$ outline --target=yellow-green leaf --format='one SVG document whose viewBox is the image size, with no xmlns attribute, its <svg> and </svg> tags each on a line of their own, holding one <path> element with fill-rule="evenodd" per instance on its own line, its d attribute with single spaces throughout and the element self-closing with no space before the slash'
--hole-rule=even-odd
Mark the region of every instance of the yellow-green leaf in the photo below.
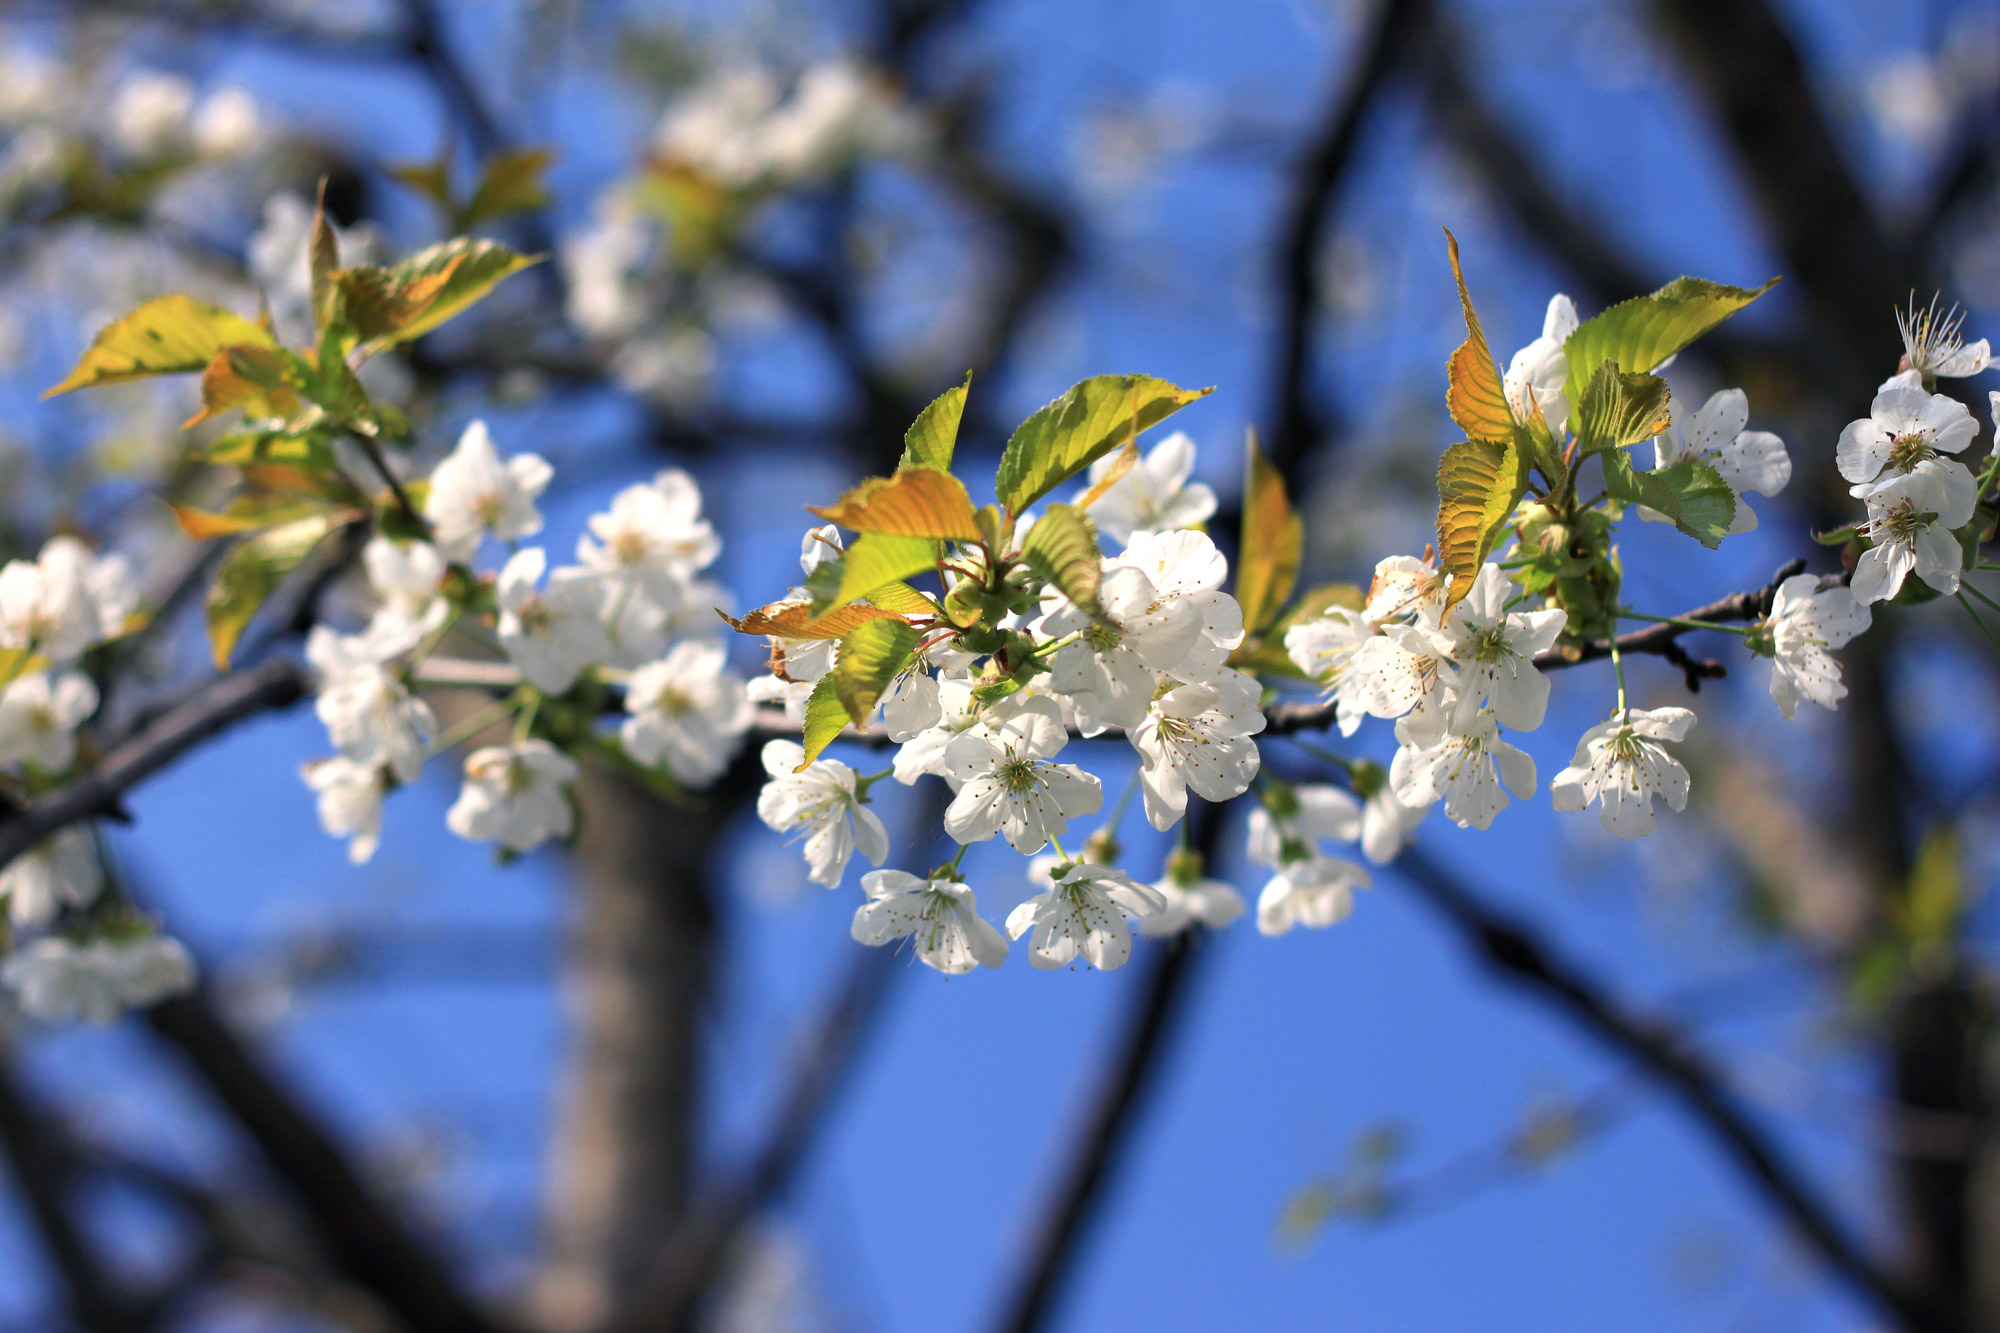
<svg viewBox="0 0 2000 1333">
<path fill-rule="evenodd" d="M 542 256 L 524 256 L 490 239 L 460 237 L 424 249 L 394 265 L 390 271 L 403 287 L 430 286 L 431 280 L 441 275 L 444 280 L 421 312 L 404 324 L 371 340 L 366 347 L 371 354 L 393 345 L 415 339 L 452 318 L 489 293 L 496 284 L 512 274 L 541 261 Z"/>
<path fill-rule="evenodd" d="M 1669 387 L 1665 381 L 1647 372 L 1621 372 L 1613 361 L 1606 360 L 1592 376 L 1578 402 L 1574 425 L 1581 457 L 1610 448 L 1626 447 L 1651 438 L 1667 429 L 1671 421 Z"/>
<path fill-rule="evenodd" d="M 1628 451 L 1614 448 L 1601 454 L 1607 492 L 1616 499 L 1649 507 L 1673 521 L 1680 530 L 1712 549 L 1718 546 L 1734 521 L 1737 499 L 1729 485 L 1712 466 L 1689 459 L 1644 473 L 1633 470 Z"/>
<path fill-rule="evenodd" d="M 808 698 L 801 738 L 804 754 L 802 762 L 793 771 L 801 772 L 812 763 L 849 723 L 848 711 L 836 692 L 833 675 L 829 673 L 818 681 Z"/>
<path fill-rule="evenodd" d="M 841 559 L 841 578 L 828 606 L 839 606 L 869 595 L 886 584 L 901 581 L 935 568 L 942 555 L 941 543 L 923 538 L 867 533 L 856 538 Z M 828 607 L 816 608 L 823 614 Z"/>
<path fill-rule="evenodd" d="M 1568 371 L 1566 393 L 1573 404 L 1603 361 L 1611 360 L 1624 372 L 1651 372 L 1692 341 L 1769 290 L 1779 280 L 1775 277 L 1758 288 L 1741 288 L 1683 276 L 1650 295 L 1633 298 L 1613 306 L 1581 324 L 1565 343 Z"/>
<path fill-rule="evenodd" d="M 906 433 L 904 451 L 898 466 L 905 468 L 916 466 L 948 470 L 953 460 L 955 444 L 972 378 L 969 371 L 964 383 L 946 391 L 930 403 L 919 415 Z"/>
<path fill-rule="evenodd" d="M 1092 523 L 1080 510 L 1061 503 L 1052 505 L 1032 526 L 1023 541 L 1021 554 L 1035 574 L 1055 586 L 1076 605 L 1092 613 L 1097 609 L 1103 562 Z"/>
<path fill-rule="evenodd" d="M 796 639 L 839 639 L 869 620 L 888 618 L 901 619 L 895 612 L 872 605 L 847 604 L 818 617 L 812 615 L 810 606 L 804 603 L 780 603 L 753 611 L 741 619 L 723 617 L 733 628 L 742 633 Z"/>
<path fill-rule="evenodd" d="M 815 514 L 858 532 L 941 540 L 978 541 L 980 536 L 972 505 L 963 483 L 949 473 L 933 467 L 903 467 L 891 478 L 869 478 L 829 507 L 809 507 Z"/>
<path fill-rule="evenodd" d="M 322 178 L 309 237 L 308 255 L 311 302 L 316 330 L 324 334 L 341 318 L 340 293 L 336 280 L 339 263 L 338 239 L 325 215 L 324 202 L 326 183 Z"/>
<path fill-rule="evenodd" d="M 881 694 L 908 661 L 921 636 L 921 631 L 900 618 L 870 620 L 841 638 L 835 665 L 828 677 L 834 681 L 834 690 L 850 719 L 858 726 L 864 725 Z"/>
<path fill-rule="evenodd" d="M 206 607 L 208 631 L 217 668 L 226 670 L 233 650 L 252 617 L 281 581 L 301 564 L 322 540 L 355 517 L 352 511 L 330 510 L 272 527 L 241 540 L 227 555 L 207 596 Z"/>
<path fill-rule="evenodd" d="M 1440 564 L 1451 576 L 1445 608 L 1453 606 L 1469 592 L 1474 579 L 1527 487 L 1526 457 L 1511 438 L 1502 445 L 1473 439 L 1450 446 L 1439 463 L 1438 480 L 1440 502 L 1437 521 Z"/>
<path fill-rule="evenodd" d="M 547 148 L 528 148 L 497 153 L 490 159 L 483 176 L 470 199 L 457 218 L 457 225 L 462 228 L 506 214 L 533 210 L 545 206 L 550 198 L 543 178 L 555 155 Z"/>
<path fill-rule="evenodd" d="M 1246 487 L 1236 593 L 1247 632 L 1254 635 L 1274 621 L 1294 588 L 1303 548 L 1303 526 L 1290 504 L 1283 478 L 1261 453 L 1253 430 L 1246 441 Z"/>
<path fill-rule="evenodd" d="M 1012 435 L 1004 452 L 997 475 L 997 496 L 1011 514 L 1019 515 L 1049 491 L 1115 447 L 1211 392 L 1212 388 L 1187 390 L 1155 377 L 1140 375 L 1103 375 L 1083 381 L 1029 417 Z"/>
<path fill-rule="evenodd" d="M 1447 404 L 1451 416 L 1470 439 L 1495 444 L 1514 441 L 1517 425 L 1507 402 L 1503 383 L 1472 302 L 1461 269 L 1458 243 L 1447 229 L 1448 254 L 1469 337 L 1449 358 Z"/>
<path fill-rule="evenodd" d="M 41 395 L 45 398 L 83 388 L 170 374 L 193 373 L 203 371 L 224 347 L 235 345 L 275 346 L 273 336 L 260 325 L 234 313 L 179 293 L 153 299 L 102 329 L 68 377 Z"/>
<path fill-rule="evenodd" d="M 184 423 L 183 430 L 234 409 L 241 409 L 248 421 L 298 422 L 307 408 L 301 395 L 311 374 L 298 355 L 287 348 L 253 344 L 223 347 L 202 372 L 202 410 Z"/>
<path fill-rule="evenodd" d="M 874 606 L 908 617 L 935 617 L 942 614 L 942 609 L 935 600 L 905 582 L 895 581 L 873 589 L 867 595 L 868 602 Z"/>
</svg>

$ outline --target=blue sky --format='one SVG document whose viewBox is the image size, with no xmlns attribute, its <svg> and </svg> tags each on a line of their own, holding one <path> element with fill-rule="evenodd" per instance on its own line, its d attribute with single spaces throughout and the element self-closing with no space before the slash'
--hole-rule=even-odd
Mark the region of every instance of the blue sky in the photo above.
<svg viewBox="0 0 2000 1333">
<path fill-rule="evenodd" d="M 1339 928 L 1266 941 L 1244 925 L 1213 941 L 1164 1074 L 1058 1325 L 1107 1333 L 1217 1329 L 1855 1329 L 1869 1314 L 1815 1275 L 1689 1124 L 1553 1015 L 1484 977 L 1390 870 Z M 370 1160 L 424 1157 L 414 1199 L 450 1228 L 494 1289 L 520 1279 L 532 1257 L 563 1037 L 554 961 L 567 910 L 561 858 L 545 852 L 502 870 L 443 830 L 452 784 L 441 768 L 391 802 L 382 855 L 358 872 L 317 828 L 308 794 L 288 773 L 325 743 L 304 712 L 252 725 L 189 758 L 136 797 L 137 823 L 111 837 L 171 926 L 238 987 L 261 949 L 319 928 L 353 926 L 388 939 L 486 938 L 509 964 L 473 980 L 413 961 L 267 1003 L 265 1035 L 285 1067 Z M 938 58 L 994 67 L 1010 163 L 1051 190 L 1072 188 L 1079 133 L 1104 109 L 1169 102 L 1230 130 L 1090 212 L 1083 275 L 1043 312 L 1009 376 L 978 387 L 1020 415 L 1090 372 L 1140 370 L 1219 389 L 1181 419 L 1204 450 L 1203 476 L 1231 490 L 1241 428 L 1265 410 L 1270 307 L 1264 270 L 1284 161 L 1349 53 L 1347 27 L 1304 1 L 994 2 Z M 777 1234 L 798 1246 L 836 1327 L 887 1333 L 976 1328 L 989 1319 L 1080 1107 L 1101 1071 L 1139 973 L 1035 972 L 1019 951 L 1000 972 L 950 980 L 912 966 Z M 1480 836 L 1432 818 L 1424 844 L 1633 996 L 1664 1004 L 1693 985 L 1750 978 L 1747 995 L 1699 1014 L 1704 1034 L 1854 1216 L 1874 1214 L 1877 1187 L 1856 1137 L 1868 1114 L 1868 1071 L 1826 1030 L 1819 983 L 1743 930 L 1700 838 L 1669 833 L 1632 852 L 1541 797 Z M 1756 234 L 1703 115 L 1621 6 L 1483 0 L 1463 7 L 1485 84 L 1569 192 L 1651 270 L 1754 283 L 1781 269 Z M 1472 194 L 1402 94 L 1381 107 L 1337 226 L 1368 299 L 1327 332 L 1324 389 L 1347 423 L 1342 465 L 1356 468 L 1410 430 L 1445 443 L 1440 369 L 1460 330 L 1438 228 L 1454 228 L 1491 338 L 1503 354 L 1534 334 L 1556 275 Z M 714 1029 L 712 1157 L 724 1163 L 754 1139 L 781 1061 L 852 956 L 846 926 L 859 894 L 808 887 L 795 851 L 752 825 L 731 832 L 725 1006 Z M 1568 1155 L 1416 1218 L 1339 1224 L 1299 1251 L 1274 1242 L 1278 1211 L 1301 1184 L 1341 1167 L 1370 1126 L 1400 1123 L 1418 1177 L 1504 1138 L 1538 1098 L 1613 1089 L 1627 1113 Z M 133 1031 L 63 1035 L 37 1044 L 36 1067 L 116 1132 L 196 1163 L 222 1157 L 195 1095 Z M 823 457 L 707 459 L 696 465 L 729 543 L 719 573 L 748 604 L 783 592 L 806 502 L 829 499 L 849 478 Z M 248 48 L 225 51 L 217 76 L 243 80 L 291 119 L 401 159 L 436 146 L 436 106 L 408 78 L 303 69 L 296 60 Z M 1789 7 L 1871 181 L 1908 172 L 1853 96 L 1873 66 L 1923 38 L 1920 8 L 1797 2 Z M 502 449 L 535 449 L 591 478 L 550 505 L 549 546 L 564 551 L 590 509 L 662 461 L 630 441 L 628 414 L 597 404 L 493 415 Z M 1632 600 L 1665 613 L 1747 585 L 1806 546 L 1801 524 L 1767 503 L 1764 528 L 1710 557 L 1667 530 L 1625 535 Z M 579 72 L 549 110 L 568 222 L 616 172 L 652 114 Z M 1778 721 L 1753 666 L 1703 698 L 1704 727 L 1731 724 L 1785 774 L 1805 774 L 1829 723 Z M 825 378 L 809 343 L 785 339 L 732 349 L 731 392 L 809 400 Z M 1547 781 L 1609 701 L 1608 667 L 1570 672 L 1544 729 L 1527 743 Z M 34 1300 L 42 1261 L 12 1214 L 0 1214 L 0 1308 Z M 1020 860 L 987 845 L 967 861 L 983 906 L 996 918 L 1028 892 Z M 489 51 L 482 6 L 460 5 L 454 32 L 476 59 Z M 1831 466 L 1832 440 L 1793 440 L 1798 471 Z M 1160 852 L 1135 812 L 1126 829 L 1144 872 Z M 1675 694 L 1667 674 L 1636 667 L 1642 700 Z M 1403 504 L 1388 525 L 1421 543 L 1421 505 Z M 1357 743 L 1381 758 L 1393 743 L 1378 724 Z M 1254 895 L 1234 840 L 1226 871 Z M 1783 288 L 1754 319 L 1789 315 Z M 1106 788 L 1128 761 L 1105 747 Z"/>
</svg>

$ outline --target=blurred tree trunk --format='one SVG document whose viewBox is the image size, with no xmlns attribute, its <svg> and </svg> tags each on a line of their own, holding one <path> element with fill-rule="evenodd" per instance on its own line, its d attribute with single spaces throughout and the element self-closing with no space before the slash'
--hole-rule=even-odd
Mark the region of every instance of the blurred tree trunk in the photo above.
<svg viewBox="0 0 2000 1333">
<path fill-rule="evenodd" d="M 713 807 L 669 805 L 623 776 L 589 766 L 575 788 L 579 819 L 573 913 L 564 987 L 571 1029 L 552 1157 L 546 1264 L 535 1291 L 537 1311 L 544 1325 L 562 1331 L 592 1327 L 631 1296 L 689 1203 L 699 1132 L 701 1022 L 712 988 L 716 916 L 708 875 L 713 842 L 727 818 Z"/>
</svg>

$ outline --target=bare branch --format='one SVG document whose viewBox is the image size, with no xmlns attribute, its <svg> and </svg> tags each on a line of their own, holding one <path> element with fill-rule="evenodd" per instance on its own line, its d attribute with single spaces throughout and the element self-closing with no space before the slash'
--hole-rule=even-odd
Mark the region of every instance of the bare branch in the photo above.
<svg viewBox="0 0 2000 1333">
<path fill-rule="evenodd" d="M 90 772 L 0 821 L 0 868 L 66 826 L 90 817 L 117 813 L 124 794 L 195 746 L 252 716 L 296 703 L 306 692 L 306 673 L 292 662 L 272 661 L 250 671 L 219 678 L 184 703 L 168 711 L 110 750 Z"/>
<path fill-rule="evenodd" d="M 180 1051 L 274 1170 L 293 1190 L 328 1256 L 416 1329 L 446 1333 L 501 1333 L 505 1326 L 479 1309 L 461 1289 L 447 1267 L 366 1185 L 338 1142 L 220 1018 L 206 992 L 198 992 L 161 1003 L 146 1014 L 155 1032 Z"/>
<path fill-rule="evenodd" d="M 1880 1265 L 1739 1102 L 1723 1077 L 1682 1031 L 1666 1021 L 1638 1014 L 1558 956 L 1524 924 L 1485 904 L 1440 863 L 1414 847 L 1406 849 L 1393 864 L 1406 880 L 1497 972 L 1565 1012 L 1601 1043 L 1634 1062 L 1647 1075 L 1670 1092 L 1829 1267 L 1907 1329 L 1943 1332 L 1958 1325 Z"/>
<path fill-rule="evenodd" d="M 1323 119 L 1320 134 L 1308 145 L 1293 170 L 1292 195 L 1280 233 L 1275 276 L 1280 328 L 1268 454 L 1275 466 L 1290 478 L 1324 431 L 1322 412 L 1314 403 L 1311 390 L 1312 333 L 1324 307 L 1318 252 L 1327 220 L 1337 199 L 1337 186 L 1354 159 L 1366 113 L 1429 17 L 1430 0 L 1378 0 L 1352 72 L 1344 75 Z"/>
</svg>

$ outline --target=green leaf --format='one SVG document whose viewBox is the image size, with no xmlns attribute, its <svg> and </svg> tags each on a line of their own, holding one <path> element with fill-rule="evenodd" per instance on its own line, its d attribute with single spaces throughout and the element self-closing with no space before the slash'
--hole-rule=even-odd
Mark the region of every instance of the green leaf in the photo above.
<svg viewBox="0 0 2000 1333">
<path fill-rule="evenodd" d="M 886 584 L 906 579 L 933 569 L 942 557 L 941 544 L 930 539 L 869 533 L 861 535 L 850 545 L 841 561 L 841 578 L 829 605 L 839 606 L 863 597 Z M 823 614 L 827 608 L 815 607 L 815 612 Z"/>
<path fill-rule="evenodd" d="M 1022 544 L 1022 556 L 1036 575 L 1052 584 L 1080 608 L 1095 613 L 1102 573 L 1102 560 L 1093 525 L 1081 510 L 1059 503 L 1054 505 L 1032 525 Z"/>
<path fill-rule="evenodd" d="M 1011 436 L 997 471 L 997 495 L 1008 511 L 1017 516 L 1056 486 L 1114 447 L 1211 392 L 1213 387 L 1187 391 L 1161 379 L 1140 375 L 1102 375 L 1083 381 L 1029 417 Z"/>
<path fill-rule="evenodd" d="M 818 681 L 808 698 L 802 731 L 803 761 L 793 771 L 800 772 L 812 763 L 849 723 L 848 711 L 837 694 L 833 674 L 829 673 Z"/>
<path fill-rule="evenodd" d="M 1503 445 L 1470 439 L 1451 446 L 1440 461 L 1438 479 L 1440 501 L 1437 522 L 1441 567 L 1451 575 L 1445 609 L 1462 600 L 1527 487 L 1527 459 L 1512 439 Z"/>
<path fill-rule="evenodd" d="M 898 467 L 922 466 L 944 470 L 950 468 L 971 380 L 969 371 L 963 384 L 948 390 L 932 401 L 919 415 L 906 433 L 904 451 Z"/>
<path fill-rule="evenodd" d="M 1573 404 L 1603 361 L 1610 360 L 1625 372 L 1651 372 L 1692 341 L 1769 290 L 1779 280 L 1775 277 L 1758 288 L 1740 288 L 1684 276 L 1651 294 L 1626 300 L 1583 322 L 1564 344 L 1568 367 L 1566 394 Z"/>
<path fill-rule="evenodd" d="M 871 478 L 852 489 L 831 507 L 807 507 L 818 516 L 859 532 L 895 536 L 972 542 L 981 539 L 974 510 L 963 483 L 948 472 L 929 467 L 901 467 L 892 478 Z"/>
<path fill-rule="evenodd" d="M 836 663 L 828 678 L 834 680 L 834 691 L 850 719 L 858 726 L 864 725 L 881 694 L 908 661 L 922 634 L 916 627 L 898 618 L 872 620 L 859 626 L 840 640 Z"/>
<path fill-rule="evenodd" d="M 323 177 L 320 186 L 310 233 L 308 252 L 311 302 L 316 330 L 324 334 L 342 319 L 340 290 L 336 280 L 339 267 L 338 239 L 325 216 L 324 201 L 326 183 Z"/>
<path fill-rule="evenodd" d="M 67 378 L 43 393 L 43 399 L 79 389 L 163 375 L 201 372 L 224 348 L 233 345 L 275 346 L 275 341 L 267 329 L 232 312 L 178 293 L 154 299 L 103 328 Z"/>
<path fill-rule="evenodd" d="M 907 617 L 936 617 L 942 614 L 942 609 L 934 599 L 905 582 L 895 581 L 870 590 L 867 601 L 874 606 Z"/>
<path fill-rule="evenodd" d="M 1727 483 L 1712 466 L 1689 459 L 1645 473 L 1634 472 L 1627 451 L 1618 448 L 1601 454 L 1608 494 L 1617 499 L 1651 508 L 1674 522 L 1679 529 L 1712 549 L 1718 546 L 1734 520 L 1737 500 Z"/>
<path fill-rule="evenodd" d="M 1303 526 L 1288 499 L 1283 478 L 1261 453 L 1253 430 L 1247 441 L 1247 476 L 1236 593 L 1247 632 L 1257 634 L 1275 620 L 1295 585 L 1303 548 Z"/>
<path fill-rule="evenodd" d="M 206 598 L 208 631 L 217 668 L 227 670 L 232 652 L 249 621 L 285 576 L 297 568 L 323 539 L 357 517 L 351 510 L 325 510 L 320 513 L 271 527 L 239 542 L 227 555 Z"/>
<path fill-rule="evenodd" d="M 1574 428 L 1579 442 L 1579 458 L 1610 448 L 1630 446 L 1660 434 L 1671 424 L 1668 383 L 1647 372 L 1621 372 L 1615 363 L 1608 360 L 1600 364 L 1577 403 Z"/>
</svg>

